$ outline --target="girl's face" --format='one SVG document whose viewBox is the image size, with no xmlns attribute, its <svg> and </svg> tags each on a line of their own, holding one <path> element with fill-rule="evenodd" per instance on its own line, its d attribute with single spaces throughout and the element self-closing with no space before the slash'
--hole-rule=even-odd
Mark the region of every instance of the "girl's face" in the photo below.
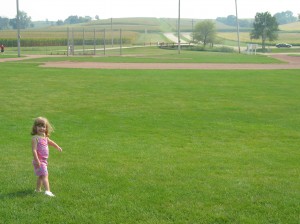
<svg viewBox="0 0 300 224">
<path fill-rule="evenodd" d="M 46 125 L 42 124 L 38 124 L 40 125 L 37 125 L 36 130 L 37 128 L 37 134 L 43 136 L 45 136 L 46 129 Z"/>
</svg>

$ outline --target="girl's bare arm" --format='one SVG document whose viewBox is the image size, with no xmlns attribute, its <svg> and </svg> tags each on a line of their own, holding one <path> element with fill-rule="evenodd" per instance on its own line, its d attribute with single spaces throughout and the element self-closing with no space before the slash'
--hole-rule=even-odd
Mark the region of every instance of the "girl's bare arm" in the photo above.
<svg viewBox="0 0 300 224">
<path fill-rule="evenodd" d="M 48 138 L 48 143 L 49 145 L 54 147 L 59 151 L 61 152 L 62 150 L 62 148 L 57 144 L 55 142 Z"/>
<path fill-rule="evenodd" d="M 36 138 L 32 138 L 32 151 L 35 163 L 36 162 L 40 167 L 40 163 L 37 153 L 37 140 Z"/>
</svg>

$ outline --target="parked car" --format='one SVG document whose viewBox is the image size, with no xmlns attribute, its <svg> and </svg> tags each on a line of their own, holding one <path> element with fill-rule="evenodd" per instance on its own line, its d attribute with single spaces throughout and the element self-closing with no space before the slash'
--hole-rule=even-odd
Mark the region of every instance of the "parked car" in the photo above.
<svg viewBox="0 0 300 224">
<path fill-rule="evenodd" d="M 293 46 L 290 44 L 284 43 L 280 43 L 275 45 L 277 46 L 275 47 L 280 48 L 289 48 Z"/>
</svg>

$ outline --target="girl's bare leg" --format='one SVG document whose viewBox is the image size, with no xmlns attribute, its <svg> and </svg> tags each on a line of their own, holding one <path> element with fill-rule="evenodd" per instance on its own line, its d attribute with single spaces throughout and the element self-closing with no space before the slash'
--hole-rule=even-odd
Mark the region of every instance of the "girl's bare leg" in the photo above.
<svg viewBox="0 0 300 224">
<path fill-rule="evenodd" d="M 45 191 L 50 191 L 49 180 L 48 179 L 48 175 L 44 176 L 42 176 L 42 182 L 45 188 Z"/>
<path fill-rule="evenodd" d="M 48 178 L 48 174 L 47 176 L 43 176 L 43 184 L 45 188 L 45 193 L 47 196 L 54 197 L 55 196 L 50 190 L 49 182 Z"/>
<path fill-rule="evenodd" d="M 42 183 L 42 176 L 39 176 L 37 179 L 36 191 L 39 192 L 41 191 Z"/>
</svg>

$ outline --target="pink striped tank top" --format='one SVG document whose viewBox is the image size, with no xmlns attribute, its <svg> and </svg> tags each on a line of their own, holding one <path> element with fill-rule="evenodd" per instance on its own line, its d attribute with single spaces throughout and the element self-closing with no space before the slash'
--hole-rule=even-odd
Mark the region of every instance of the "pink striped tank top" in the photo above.
<svg viewBox="0 0 300 224">
<path fill-rule="evenodd" d="M 37 150 L 38 158 L 41 160 L 47 160 L 49 156 L 48 142 L 48 138 L 44 137 L 37 137 Z"/>
</svg>

